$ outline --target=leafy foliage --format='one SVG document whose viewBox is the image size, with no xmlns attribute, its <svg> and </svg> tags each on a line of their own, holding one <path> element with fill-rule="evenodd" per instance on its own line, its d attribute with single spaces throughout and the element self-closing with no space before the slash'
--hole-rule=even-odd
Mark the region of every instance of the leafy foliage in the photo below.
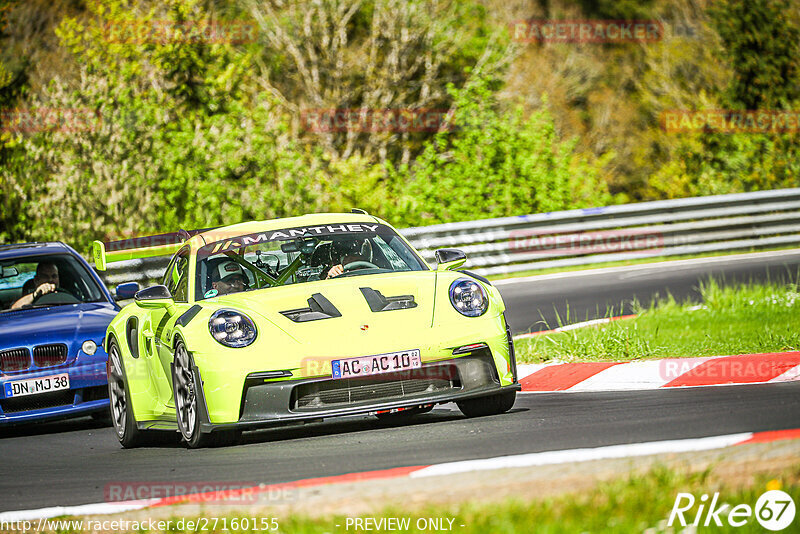
<svg viewBox="0 0 800 534">
<path fill-rule="evenodd" d="M 520 106 L 506 112 L 498 111 L 496 98 L 485 81 L 479 80 L 460 90 L 450 88 L 455 100 L 452 127 L 439 132 L 434 140 L 427 143 L 424 151 L 411 168 L 403 166 L 398 169 L 398 183 L 408 182 L 407 199 L 397 217 L 411 224 L 425 224 L 502 216 L 514 213 L 530 213 L 609 203 L 611 198 L 602 179 L 603 161 L 591 162 L 573 151 L 577 140 L 561 141 L 549 112 L 544 108 L 524 119 Z"/>
<path fill-rule="evenodd" d="M 404 226 L 593 206 L 629 200 L 666 198 L 795 186 L 800 182 L 800 142 L 796 134 L 665 133 L 658 120 L 667 110 L 754 109 L 797 109 L 800 104 L 800 8 L 787 0 L 549 1 L 510 5 L 498 1 L 404 0 L 212 0 L 0 0 L 0 110 L 51 110 L 83 117 L 85 123 L 18 131 L 0 123 L 0 242 L 59 238 L 82 247 L 91 240 L 320 211 L 344 211 L 355 205 Z M 509 41 L 507 22 L 523 18 L 575 19 L 588 18 L 656 20 L 664 25 L 664 39 L 641 44 L 522 44 Z M 453 127 L 424 131 L 379 130 L 310 131 L 301 119 L 309 109 L 430 110 L 449 113 Z M 238 42 L 197 39 L 116 39 L 163 23 L 185 29 L 227 21 L 249 24 L 256 33 Z"/>
<path fill-rule="evenodd" d="M 721 45 L 715 53 L 726 60 L 733 72 L 726 87 L 721 87 L 715 98 L 697 102 L 698 109 L 793 110 L 800 104 L 800 29 L 791 14 L 792 3 L 782 0 L 724 0 L 713 4 L 708 9 L 712 24 L 720 36 Z M 784 134 L 743 132 L 731 134 L 704 132 L 684 134 L 666 162 L 653 176 L 648 186 L 656 197 L 682 197 L 800 186 L 800 142 L 796 131 Z"/>
<path fill-rule="evenodd" d="M 708 7 L 713 23 L 725 46 L 723 56 L 733 68 L 734 75 L 725 95 L 727 103 L 740 109 L 752 110 L 759 109 L 785 109 L 800 97 L 800 28 L 792 16 L 792 9 L 798 6 L 790 0 L 719 0 Z"/>
<path fill-rule="evenodd" d="M 800 145 L 794 135 L 766 134 L 731 134 L 691 133 L 685 135 L 672 154 L 670 160 L 655 173 L 648 185 L 654 196 L 673 198 L 742 192 L 785 187 L 797 187 L 800 183 Z"/>
<path fill-rule="evenodd" d="M 42 131 L 22 140 L 26 149 L 26 176 L 16 176 L 17 183 L 41 183 L 35 206 L 39 225 L 28 234 L 35 238 L 62 238 L 87 244 L 89 236 L 125 236 L 142 232 L 166 231 L 181 227 L 204 227 L 242 219 L 287 215 L 312 203 L 315 193 L 308 174 L 286 133 L 286 121 L 268 96 L 241 91 L 248 58 L 223 45 L 149 42 L 137 47 L 106 41 L 108 25 L 128 20 L 145 23 L 160 15 L 179 22 L 190 14 L 195 21 L 207 18 L 195 2 L 173 1 L 166 13 L 151 12 L 135 18 L 122 2 L 111 1 L 93 6 L 97 18 L 86 24 L 67 18 L 58 30 L 63 41 L 81 61 L 79 87 L 55 81 L 35 103 L 45 109 L 81 110 L 92 118 L 86 126 Z"/>
</svg>

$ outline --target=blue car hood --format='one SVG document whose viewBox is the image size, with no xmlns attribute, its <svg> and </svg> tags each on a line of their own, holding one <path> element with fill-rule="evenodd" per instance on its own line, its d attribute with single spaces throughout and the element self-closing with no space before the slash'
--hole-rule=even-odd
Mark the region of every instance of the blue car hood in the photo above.
<svg viewBox="0 0 800 534">
<path fill-rule="evenodd" d="M 60 342 L 70 345 L 75 342 L 79 344 L 89 339 L 99 343 L 105 335 L 107 327 L 119 310 L 109 302 L 98 303 L 83 303 L 31 309 L 0 313 L 0 350 L 8 348 Z"/>
</svg>

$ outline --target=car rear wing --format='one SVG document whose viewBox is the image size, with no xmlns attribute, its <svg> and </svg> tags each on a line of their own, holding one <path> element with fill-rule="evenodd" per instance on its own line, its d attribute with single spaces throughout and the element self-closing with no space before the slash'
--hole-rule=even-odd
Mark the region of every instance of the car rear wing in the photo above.
<svg viewBox="0 0 800 534">
<path fill-rule="evenodd" d="M 108 263 L 136 259 L 161 256 L 170 256 L 177 252 L 186 240 L 197 234 L 213 229 L 213 228 L 188 231 L 184 230 L 150 236 L 138 237 L 108 242 L 96 241 L 92 242 L 92 252 L 96 268 L 100 271 L 106 271 Z"/>
</svg>

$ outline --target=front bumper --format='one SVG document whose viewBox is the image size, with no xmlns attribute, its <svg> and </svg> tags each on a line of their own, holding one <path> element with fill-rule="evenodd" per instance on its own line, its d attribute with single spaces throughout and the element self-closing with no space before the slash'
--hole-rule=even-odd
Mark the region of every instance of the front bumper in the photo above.
<svg viewBox="0 0 800 534">
<path fill-rule="evenodd" d="M 295 380 L 267 381 L 257 378 L 248 378 L 245 382 L 238 422 L 220 424 L 210 423 L 204 403 L 204 395 L 200 391 L 201 431 L 206 432 L 223 429 L 250 429 L 341 416 L 371 413 L 384 410 L 450 402 L 490 395 L 506 391 L 520 391 L 520 384 L 516 382 L 502 386 L 490 349 L 486 349 L 463 356 L 424 364 L 420 369 L 376 375 L 359 379 L 312 378 Z M 202 384 L 198 373 L 195 383 Z"/>
<path fill-rule="evenodd" d="M 0 377 L 0 425 L 6 425 L 79 416 L 108 409 L 106 363 L 102 361 L 64 367 L 53 367 L 29 373 L 11 374 Z M 5 382 L 32 379 L 66 373 L 68 373 L 70 382 L 70 389 L 56 392 L 10 398 L 5 398 Z"/>
</svg>

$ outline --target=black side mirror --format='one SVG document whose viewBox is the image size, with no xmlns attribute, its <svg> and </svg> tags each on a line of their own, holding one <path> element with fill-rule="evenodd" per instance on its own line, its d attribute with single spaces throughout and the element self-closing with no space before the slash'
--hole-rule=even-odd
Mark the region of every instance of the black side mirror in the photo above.
<svg viewBox="0 0 800 534">
<path fill-rule="evenodd" d="M 156 285 L 137 291 L 134 297 L 136 304 L 146 308 L 153 308 L 166 307 L 173 304 L 172 298 L 173 298 L 167 287 L 163 285 Z"/>
<path fill-rule="evenodd" d="M 437 270 L 452 270 L 458 268 L 466 262 L 467 256 L 463 251 L 456 249 L 440 249 L 435 251 L 435 256 L 438 263 Z"/>
</svg>

